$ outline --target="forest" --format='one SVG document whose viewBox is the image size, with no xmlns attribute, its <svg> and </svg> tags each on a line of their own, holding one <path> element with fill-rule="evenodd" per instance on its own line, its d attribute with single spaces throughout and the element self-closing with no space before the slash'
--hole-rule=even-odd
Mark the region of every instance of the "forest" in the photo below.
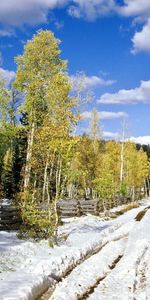
<svg viewBox="0 0 150 300">
<path fill-rule="evenodd" d="M 44 237 L 54 234 L 58 224 L 57 202 L 61 199 L 94 199 L 98 199 L 101 204 L 104 200 L 110 204 L 116 196 L 128 197 L 132 202 L 140 197 L 141 193 L 149 194 L 150 163 L 149 165 L 150 150 L 149 146 L 136 145 L 130 141 L 122 139 L 118 141 L 105 141 L 100 128 L 97 110 L 93 110 L 89 132 L 82 135 L 76 134 L 77 123 L 81 120 L 80 108 L 82 100 L 82 91 L 73 89 L 67 70 L 67 62 L 61 59 L 60 42 L 51 31 L 38 31 L 24 47 L 24 53 L 15 58 L 17 68 L 15 81 L 7 88 L 3 78 L 0 78 L 0 197 L 11 199 L 19 207 L 25 231 L 37 235 L 41 231 Z"/>
</svg>

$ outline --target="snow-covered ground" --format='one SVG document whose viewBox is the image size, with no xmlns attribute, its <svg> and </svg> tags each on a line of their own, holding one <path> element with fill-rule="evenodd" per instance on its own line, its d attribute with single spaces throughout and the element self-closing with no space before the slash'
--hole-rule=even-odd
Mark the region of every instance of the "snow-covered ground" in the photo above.
<svg viewBox="0 0 150 300">
<path fill-rule="evenodd" d="M 135 218 L 139 211 L 143 210 L 146 206 L 150 205 L 150 201 L 146 200 L 142 202 L 140 207 L 133 209 L 116 219 L 105 221 L 99 217 L 89 216 L 74 218 L 59 228 L 58 232 L 59 236 L 59 245 L 51 249 L 48 245 L 48 241 L 36 242 L 18 239 L 16 233 L 4 232 L 0 232 L 0 300 L 19 300 L 36 299 L 51 286 L 56 283 L 56 287 L 54 292 L 50 299 L 69 300 L 78 299 L 85 295 L 89 299 L 125 300 L 130 299 L 145 300 L 150 298 L 150 212 L 148 209 L 142 220 L 138 222 Z M 65 278 L 57 284 L 57 280 L 63 277 Z"/>
</svg>

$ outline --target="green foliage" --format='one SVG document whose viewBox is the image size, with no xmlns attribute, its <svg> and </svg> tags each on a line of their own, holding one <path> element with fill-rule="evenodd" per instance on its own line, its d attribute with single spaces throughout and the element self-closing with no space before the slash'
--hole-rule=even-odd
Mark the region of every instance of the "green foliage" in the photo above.
<svg viewBox="0 0 150 300">
<path fill-rule="evenodd" d="M 99 198 L 100 200 L 107 199 L 105 200 L 110 200 L 113 194 L 114 189 L 113 180 L 111 174 L 108 173 L 107 176 L 103 177 L 96 178 L 94 181 L 96 192 L 97 190 Z"/>
<path fill-rule="evenodd" d="M 25 92 L 25 100 L 20 109 L 26 114 L 27 121 L 28 139 L 26 158 L 23 177 L 24 181 L 23 194 L 29 193 L 32 199 L 30 203 L 30 207 L 27 206 L 28 201 L 26 197 L 22 199 L 22 214 L 27 223 L 32 225 L 35 230 L 45 232 L 46 235 L 53 234 L 58 222 L 56 203 L 63 193 L 68 175 L 68 166 L 71 160 L 74 141 L 70 136 L 72 127 L 76 122 L 77 118 L 74 113 L 75 109 L 75 99 L 69 96 L 71 86 L 66 71 L 67 63 L 60 58 L 59 40 L 55 38 L 52 32 L 48 31 L 39 31 L 25 47 L 23 55 L 16 58 L 18 67 L 16 75 L 16 80 L 13 86 L 21 92 Z M 46 203 L 49 208 L 47 212 L 36 208 Z M 53 211 L 54 222 L 51 221 L 51 218 L 47 217 Z"/>
<path fill-rule="evenodd" d="M 21 229 L 21 233 L 22 237 L 30 237 L 36 239 L 47 239 L 47 238 L 55 236 L 55 229 L 56 231 L 55 224 L 55 216 L 53 213 L 53 204 L 52 204 L 48 207 L 43 208 L 42 206 L 38 205 L 37 204 L 33 199 L 32 194 L 29 193 L 21 195 L 21 198 L 25 200 L 23 204 L 24 205 L 19 205 L 20 211 L 21 209 L 21 214 L 23 222 L 22 228 Z"/>
<path fill-rule="evenodd" d="M 3 189 L 5 192 L 5 196 L 9 198 L 12 196 L 13 192 L 13 176 L 12 172 L 13 168 L 12 169 L 13 158 L 11 149 L 9 148 L 6 153 L 4 157 L 3 163 L 3 167 L 1 179 Z"/>
<path fill-rule="evenodd" d="M 121 182 L 120 189 L 120 194 L 123 196 L 127 196 L 127 192 L 128 194 L 127 189 L 127 184 L 125 182 Z"/>
<path fill-rule="evenodd" d="M 5 88 L 4 82 L 0 79 L 0 191 L 5 196 L 17 199 L 23 220 L 23 235 L 35 238 L 45 238 L 55 236 L 58 224 L 57 201 L 61 198 L 67 197 L 72 198 L 92 198 L 96 197 L 110 206 L 117 195 L 134 197 L 136 190 L 143 188 L 145 181 L 149 184 L 150 170 L 149 160 L 145 151 L 149 154 L 149 149 L 144 147 L 144 151 L 130 142 L 102 141 L 99 116 L 95 109 L 92 113 L 89 135 L 79 136 L 73 136 L 72 132 L 79 119 L 78 108 L 79 110 L 78 99 L 81 103 L 83 79 L 79 81 L 76 93 L 72 92 L 70 82 L 67 73 L 67 62 L 61 59 L 59 46 L 60 42 L 51 31 L 40 31 L 24 46 L 24 53 L 16 58 L 17 67 L 16 78 L 13 89 L 9 90 Z M 25 96 L 19 108 L 19 113 L 22 117 L 19 124 L 16 107 L 18 103 L 15 97 L 18 92 L 23 92 Z"/>
<path fill-rule="evenodd" d="M 9 116 L 9 110 L 10 94 L 9 92 L 5 87 L 3 78 L 0 78 L 0 124 L 1 126 L 6 123 L 7 119 Z"/>
<path fill-rule="evenodd" d="M 47 98 L 49 97 L 47 93 L 51 92 L 50 101 L 53 101 L 53 97 L 57 91 L 55 87 L 55 81 L 58 88 L 60 84 L 65 85 L 59 81 L 63 81 L 63 75 L 66 69 L 66 62 L 60 59 L 60 52 L 59 45 L 60 41 L 55 38 L 52 32 L 48 31 L 39 31 L 25 46 L 23 55 L 17 57 L 16 60 L 18 67 L 16 75 L 16 80 L 13 87 L 17 88 L 20 92 L 25 92 L 26 94 L 25 100 L 21 108 L 25 112 L 29 115 L 28 116 L 29 126 L 34 122 L 37 124 L 44 119 L 42 113 L 48 109 L 48 106 L 51 107 L 50 103 L 48 104 Z M 61 97 L 59 100 L 62 101 Z M 57 78 L 58 80 L 58 85 L 57 82 Z"/>
<path fill-rule="evenodd" d="M 16 110 L 15 106 L 16 102 L 15 95 L 14 91 L 8 90 L 5 86 L 4 80 L 0 78 L 0 171 L 1 169 L 0 176 L 0 190 L 3 196 L 6 197 L 13 198 L 16 192 L 16 184 L 19 186 L 20 175 L 16 178 L 15 178 L 17 171 L 15 168 L 16 166 L 16 149 L 15 147 L 18 134 L 20 128 L 18 124 L 16 124 Z M 16 182 L 16 179 L 19 181 Z"/>
</svg>

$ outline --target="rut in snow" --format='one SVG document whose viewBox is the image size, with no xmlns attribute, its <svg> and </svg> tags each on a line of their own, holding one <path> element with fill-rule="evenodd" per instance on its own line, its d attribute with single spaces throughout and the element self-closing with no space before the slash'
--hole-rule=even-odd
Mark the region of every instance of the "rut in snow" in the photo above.
<svg viewBox="0 0 150 300">
<path fill-rule="evenodd" d="M 82 296 L 77 299 L 79 300 L 86 300 L 94 291 L 97 286 L 107 277 L 108 273 L 105 275 L 105 276 L 97 280 L 96 284 L 88 289 L 86 293 Z M 120 255 L 111 263 L 113 264 L 109 265 L 110 271 L 110 273 L 112 269 L 114 269 L 123 256 L 124 255 Z"/>
<path fill-rule="evenodd" d="M 73 282 L 72 275 L 79 269 L 82 273 L 82 266 L 87 263 L 87 261 L 93 257 L 95 253 L 99 255 L 99 252 L 105 252 L 108 246 L 112 242 L 116 242 L 122 239 L 126 243 L 129 234 L 137 223 L 134 220 L 135 214 L 133 211 L 133 219 L 131 218 L 128 222 L 119 223 L 119 217 L 115 226 L 110 227 L 109 233 L 103 235 L 101 241 L 96 245 L 95 249 L 90 251 L 81 257 L 75 264 L 71 264 L 63 273 L 60 277 L 53 279 L 56 279 L 53 286 L 48 289 L 41 297 L 40 299 L 43 300 L 53 299 L 57 299 L 57 293 L 59 293 L 58 299 L 72 300 L 75 299 L 83 299 L 84 295 L 90 296 L 95 287 L 99 285 L 99 282 L 105 281 L 105 279 L 115 268 L 117 264 L 122 257 L 123 253 L 119 253 L 113 258 L 111 260 L 107 267 L 107 272 L 104 265 L 104 274 L 100 274 L 99 278 L 96 273 L 96 279 L 91 285 L 91 282 L 87 284 L 83 291 L 78 293 L 73 294 L 69 299 L 68 287 L 71 287 Z M 67 290 L 67 294 L 65 296 L 63 291 L 59 289 L 64 289 L 63 286 L 65 286 L 65 282 L 68 282 L 66 290 Z M 77 291 L 83 286 L 78 281 L 78 288 L 72 288 Z M 101 257 L 100 264 L 103 260 L 103 257 Z M 92 264 L 90 262 L 89 271 Z M 76 281 L 78 277 L 76 274 L 76 279 L 73 281 Z M 69 282 L 68 280 L 69 277 Z"/>
<path fill-rule="evenodd" d="M 126 225 L 126 224 L 117 225 L 117 226 L 116 230 L 111 228 L 110 234 L 103 237 L 101 242 L 97 247 L 96 245 L 95 249 L 90 252 L 85 256 L 75 265 L 71 265 L 66 271 L 63 275 L 61 281 L 60 278 L 54 282 L 54 285 L 49 288 L 39 299 L 40 300 L 48 300 L 53 293 L 56 285 L 56 289 L 59 282 L 61 283 L 60 281 L 64 282 L 65 279 L 79 266 L 79 267 L 85 262 L 96 254 L 102 251 L 104 249 L 102 248 L 106 249 L 107 245 L 108 245 L 112 242 L 116 242 L 127 237 L 131 228 L 132 228 L 133 224 L 132 223 L 127 226 Z M 116 256 L 110 261 L 109 266 L 113 265 L 113 261 L 120 255 L 118 253 L 118 256 Z M 95 280 L 94 282 L 94 286 L 96 284 Z M 58 278 L 54 278 L 52 279 L 56 279 Z M 68 295 L 67 298 L 69 300 Z M 112 247 L 110 246 L 109 246 L 110 248 Z M 104 250 L 104 251 L 102 253 L 106 251 Z M 102 258 L 101 258 L 102 260 L 104 259 Z"/>
<path fill-rule="evenodd" d="M 54 300 L 74 300 L 85 299 L 85 298 L 97 284 L 99 282 L 104 279 L 111 270 L 115 265 L 115 261 L 116 263 L 119 261 L 118 258 L 121 258 L 124 252 L 126 244 L 126 239 L 124 238 L 117 241 L 112 241 L 105 245 L 97 254 L 93 255 L 78 266 L 60 283 L 57 285 L 55 290 L 53 294 L 49 299 Z"/>
<path fill-rule="evenodd" d="M 150 211 L 148 210 L 145 214 L 141 221 L 135 224 L 129 235 L 125 251 L 123 256 L 120 262 L 116 267 L 96 288 L 93 293 L 89 298 L 89 300 L 95 300 L 99 299 L 106 300 L 122 300 L 121 295 L 123 295 L 123 299 L 126 300 L 132 299 L 133 300 L 146 300 L 150 299 L 150 264 L 149 260 L 150 254 L 150 239 L 149 235 L 150 229 L 150 224 L 149 220 L 150 216 Z"/>
</svg>

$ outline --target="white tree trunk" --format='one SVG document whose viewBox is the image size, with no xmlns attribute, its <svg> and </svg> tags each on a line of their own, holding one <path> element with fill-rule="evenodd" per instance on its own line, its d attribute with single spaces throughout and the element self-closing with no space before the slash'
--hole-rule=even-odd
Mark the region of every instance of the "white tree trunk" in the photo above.
<svg viewBox="0 0 150 300">
<path fill-rule="evenodd" d="M 123 175 L 124 163 L 124 142 L 122 142 L 121 147 L 121 156 L 119 157 L 121 157 L 120 172 L 120 181 L 122 184 L 123 179 Z"/>
<path fill-rule="evenodd" d="M 47 181 L 47 175 L 48 163 L 47 161 L 45 166 L 44 173 L 44 178 L 43 189 L 42 198 L 42 202 L 44 202 L 45 198 L 46 189 Z"/>
<path fill-rule="evenodd" d="M 25 169 L 24 186 L 24 190 L 25 192 L 28 188 L 29 183 L 30 179 L 31 171 L 31 166 L 32 150 L 34 137 L 35 127 L 34 121 L 32 124 L 31 131 L 28 138 L 28 145 L 27 149 L 26 164 Z"/>
</svg>

